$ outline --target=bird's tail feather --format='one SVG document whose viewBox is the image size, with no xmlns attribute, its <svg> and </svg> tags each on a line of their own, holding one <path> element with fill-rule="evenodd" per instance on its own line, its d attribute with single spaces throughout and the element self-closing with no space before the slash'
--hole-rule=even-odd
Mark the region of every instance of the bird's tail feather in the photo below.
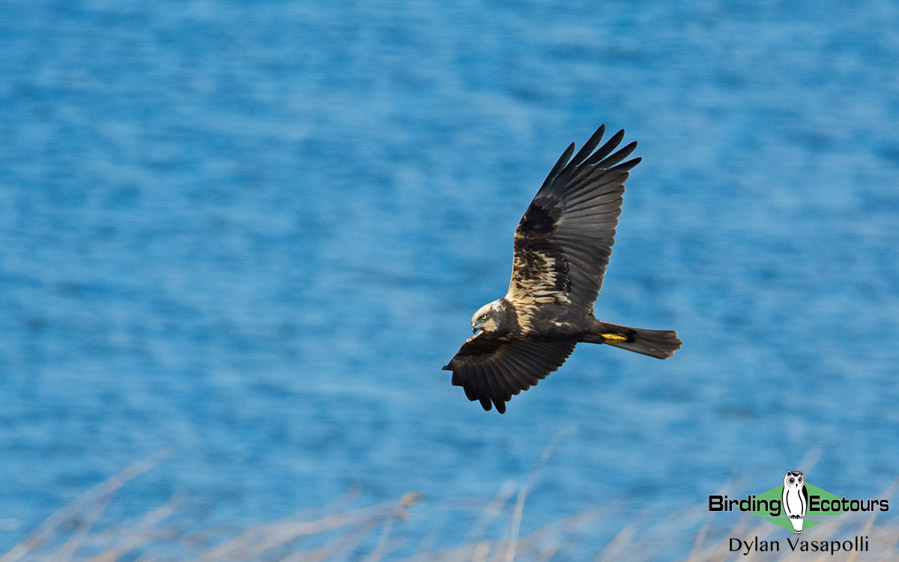
<svg viewBox="0 0 899 562">
<path fill-rule="evenodd" d="M 665 359 L 671 356 L 682 346 L 675 331 L 667 330 L 653 330 L 627 327 L 597 320 L 593 329 L 593 333 L 584 337 L 584 342 L 604 344 L 660 359 Z"/>
</svg>

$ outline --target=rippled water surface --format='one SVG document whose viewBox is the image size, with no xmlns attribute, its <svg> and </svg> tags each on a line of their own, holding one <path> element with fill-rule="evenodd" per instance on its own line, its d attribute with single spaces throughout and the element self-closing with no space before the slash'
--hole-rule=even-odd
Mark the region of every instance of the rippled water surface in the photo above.
<svg viewBox="0 0 899 562">
<path fill-rule="evenodd" d="M 899 475 L 899 65 L 899 10 L 895 2 L 752 2 L 414 3 L 238 2 L 95 2 L 8 2 L 0 6 L 0 512 L 0 552 L 9 549 L 65 503 L 135 461 L 168 446 L 173 456 L 123 489 L 104 515 L 114 521 L 148 512 L 177 492 L 201 505 L 203 528 L 243 529 L 311 508 L 326 510 L 353 488 L 362 507 L 418 491 L 426 496 L 394 530 L 400 555 L 457 546 L 497 492 L 524 487 L 551 438 L 563 431 L 524 507 L 521 534 L 599 507 L 603 515 L 562 538 L 570 554 L 599 552 L 625 524 L 681 510 L 701 518 L 708 495 L 735 481 L 739 493 L 769 490 L 806 458 L 809 482 L 850 497 L 876 497 Z M 665 363 L 600 346 L 581 346 L 561 370 L 511 402 L 504 417 L 468 402 L 441 368 L 468 335 L 471 313 L 507 290 L 513 228 L 549 169 L 569 141 L 583 142 L 602 121 L 639 141 L 643 162 L 633 171 L 597 315 L 613 322 L 678 330 L 685 346 Z M 672 535 L 670 555 L 689 552 L 696 533 Z M 506 524 L 500 520 L 485 536 L 500 539 Z"/>
</svg>

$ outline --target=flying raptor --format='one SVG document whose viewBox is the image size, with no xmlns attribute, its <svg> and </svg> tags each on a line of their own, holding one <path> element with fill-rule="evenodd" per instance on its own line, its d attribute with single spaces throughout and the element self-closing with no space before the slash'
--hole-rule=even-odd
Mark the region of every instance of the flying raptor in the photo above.
<svg viewBox="0 0 899 562">
<path fill-rule="evenodd" d="M 594 317 L 594 302 L 598 296 L 614 242 L 628 171 L 639 163 L 641 157 L 624 161 L 636 148 L 637 142 L 632 142 L 616 151 L 624 136 L 622 129 L 596 150 L 606 129 L 603 124 L 575 155 L 573 142 L 559 158 L 520 221 L 514 237 L 513 272 L 506 296 L 481 307 L 474 315 L 471 322 L 474 334 L 443 369 L 453 371 L 452 384 L 463 388 L 469 401 L 478 400 L 485 411 L 494 406 L 502 414 L 511 397 L 533 386 L 563 364 L 579 342 L 605 344 L 660 359 L 670 357 L 682 345 L 675 331 L 639 329 L 600 321 Z"/>
</svg>

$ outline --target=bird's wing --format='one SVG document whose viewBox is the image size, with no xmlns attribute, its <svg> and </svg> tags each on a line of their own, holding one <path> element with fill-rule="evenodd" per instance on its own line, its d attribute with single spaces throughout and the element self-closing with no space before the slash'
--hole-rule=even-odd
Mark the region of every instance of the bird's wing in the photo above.
<svg viewBox="0 0 899 562">
<path fill-rule="evenodd" d="M 625 134 L 622 129 L 594 152 L 606 128 L 602 125 L 572 159 L 575 145 L 571 144 L 556 163 L 519 223 L 514 239 L 513 272 L 507 297 L 515 306 L 530 310 L 545 304 L 559 304 L 590 311 L 599 293 L 613 244 L 628 171 L 642 159 L 637 158 L 621 163 L 637 147 L 634 141 L 615 151 Z"/>
<path fill-rule="evenodd" d="M 491 401 L 500 413 L 505 413 L 505 403 L 514 395 L 533 386 L 563 364 L 576 345 L 574 341 L 539 341 L 505 340 L 482 332 L 466 340 L 459 351 L 443 369 L 453 371 L 452 384 L 463 388 L 470 401 L 479 400 L 484 410 L 491 410 Z"/>
</svg>

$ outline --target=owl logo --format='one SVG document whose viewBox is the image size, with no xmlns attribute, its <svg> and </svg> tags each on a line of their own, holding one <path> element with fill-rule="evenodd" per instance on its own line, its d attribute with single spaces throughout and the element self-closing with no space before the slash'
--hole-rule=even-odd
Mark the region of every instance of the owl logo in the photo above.
<svg viewBox="0 0 899 562">
<path fill-rule="evenodd" d="M 809 495 L 805 485 L 804 475 L 802 471 L 788 471 L 784 477 L 784 481 L 782 497 L 782 513 L 790 518 L 794 531 L 798 534 L 802 534 L 804 518 L 807 512 Z"/>
</svg>

